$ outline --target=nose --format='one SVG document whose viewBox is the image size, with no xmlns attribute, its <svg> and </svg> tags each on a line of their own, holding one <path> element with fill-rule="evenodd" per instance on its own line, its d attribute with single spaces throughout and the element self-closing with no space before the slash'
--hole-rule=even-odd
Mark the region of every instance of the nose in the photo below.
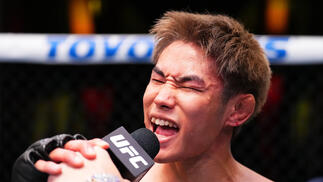
<svg viewBox="0 0 323 182">
<path fill-rule="evenodd" d="M 174 88 L 172 88 L 173 86 L 165 84 L 159 89 L 159 90 L 154 100 L 154 102 L 157 106 L 159 108 L 163 110 L 172 110 L 170 109 L 174 108 L 176 102 L 175 97 L 175 92 Z"/>
</svg>

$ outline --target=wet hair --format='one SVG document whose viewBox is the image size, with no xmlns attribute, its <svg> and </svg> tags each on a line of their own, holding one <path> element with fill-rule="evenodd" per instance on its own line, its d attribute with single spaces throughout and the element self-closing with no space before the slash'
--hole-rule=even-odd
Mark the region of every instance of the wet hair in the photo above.
<svg viewBox="0 0 323 182">
<path fill-rule="evenodd" d="M 208 13 L 204 14 L 178 11 L 168 11 L 157 21 L 150 31 L 155 37 L 156 44 L 154 49 L 153 58 L 155 64 L 163 50 L 169 45 L 175 41 L 183 41 L 189 43 L 193 43 L 198 46 L 204 51 L 206 56 L 210 57 L 214 62 L 215 72 L 223 82 L 224 86 L 223 97 L 223 102 L 226 103 L 229 99 L 238 94 L 243 94 L 250 93 L 255 97 L 256 103 L 255 110 L 251 118 L 259 113 L 266 100 L 271 78 L 271 72 L 269 63 L 262 48 L 260 46 L 254 35 L 248 32 L 241 23 L 231 17 L 224 15 L 213 15 Z"/>
</svg>

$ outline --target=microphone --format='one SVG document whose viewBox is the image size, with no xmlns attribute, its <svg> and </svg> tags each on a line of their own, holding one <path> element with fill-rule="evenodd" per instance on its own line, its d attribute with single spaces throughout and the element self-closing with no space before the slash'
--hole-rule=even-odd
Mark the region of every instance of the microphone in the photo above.
<svg viewBox="0 0 323 182">
<path fill-rule="evenodd" d="M 135 131 L 130 135 L 124 127 L 120 127 L 114 131 L 103 138 L 110 146 L 108 150 L 107 150 L 112 160 L 116 166 L 123 178 L 125 178 L 131 181 L 139 181 L 154 164 L 153 158 L 158 154 L 160 148 L 158 139 L 154 133 L 149 130 L 145 128 L 140 128 Z"/>
</svg>

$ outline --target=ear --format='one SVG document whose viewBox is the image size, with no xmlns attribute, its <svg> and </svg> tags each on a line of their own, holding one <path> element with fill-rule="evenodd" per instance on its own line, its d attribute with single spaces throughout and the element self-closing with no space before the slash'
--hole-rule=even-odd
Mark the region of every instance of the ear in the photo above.
<svg viewBox="0 0 323 182">
<path fill-rule="evenodd" d="M 242 125 L 244 123 L 250 118 L 254 111 L 255 107 L 255 99 L 253 95 L 251 94 L 240 94 L 236 96 L 229 100 L 229 114 L 228 116 L 225 124 L 228 126 L 230 126 L 234 127 Z"/>
</svg>

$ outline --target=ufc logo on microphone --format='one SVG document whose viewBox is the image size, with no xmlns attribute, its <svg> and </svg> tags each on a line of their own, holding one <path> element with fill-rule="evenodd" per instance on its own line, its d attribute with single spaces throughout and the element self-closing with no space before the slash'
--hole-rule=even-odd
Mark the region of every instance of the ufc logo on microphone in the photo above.
<svg viewBox="0 0 323 182">
<path fill-rule="evenodd" d="M 128 140 L 127 141 L 123 135 L 119 134 L 120 135 L 117 135 L 110 137 L 110 139 L 115 146 L 119 149 L 122 154 L 128 154 L 130 158 L 129 157 L 129 161 L 136 169 L 139 168 L 139 165 L 136 163 L 140 162 L 146 166 L 148 165 L 148 162 L 141 156 L 139 154 L 135 148 L 131 145 L 130 146 L 130 142 Z"/>
</svg>

